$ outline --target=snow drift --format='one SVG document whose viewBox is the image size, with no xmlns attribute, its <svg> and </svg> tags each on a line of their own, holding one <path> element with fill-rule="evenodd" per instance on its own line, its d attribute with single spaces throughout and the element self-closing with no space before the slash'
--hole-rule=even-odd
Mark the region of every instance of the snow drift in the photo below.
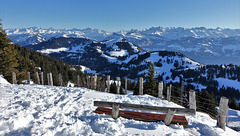
<svg viewBox="0 0 240 136">
<path fill-rule="evenodd" d="M 0 135 L 85 135 L 83 136 L 92 135 L 107 135 L 105 136 L 114 135 L 175 135 L 179 136 L 184 135 L 211 135 L 215 136 L 220 135 L 225 136 L 230 135 L 228 136 L 240 135 L 239 133 L 227 127 L 225 131 L 216 126 L 216 120 L 211 119 L 207 114 L 197 112 L 196 116 L 186 115 L 189 124 L 187 128 L 177 124 L 173 125 L 167 126 L 162 122 L 154 123 L 131 120 L 126 119 L 121 117 L 115 120 L 108 115 L 103 115 L 95 114 L 94 111 L 97 107 L 93 106 L 93 101 L 113 101 L 118 102 L 140 104 L 157 106 L 182 107 L 177 104 L 149 96 L 150 95 L 137 96 L 133 96 L 131 92 L 126 95 L 118 95 L 95 91 L 83 88 L 57 87 L 34 85 L 19 85 L 3 84 L 4 80 L 0 80 L 1 95 L 0 96 Z"/>
<path fill-rule="evenodd" d="M 9 84 L 9 83 L 6 79 L 5 80 L 3 75 L 0 75 L 0 84 Z"/>
</svg>

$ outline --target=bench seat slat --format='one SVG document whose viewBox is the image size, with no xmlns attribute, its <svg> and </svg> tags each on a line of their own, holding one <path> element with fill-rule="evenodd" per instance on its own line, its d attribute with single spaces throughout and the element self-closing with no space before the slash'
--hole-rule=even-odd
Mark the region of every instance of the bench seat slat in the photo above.
<svg viewBox="0 0 240 136">
<path fill-rule="evenodd" d="M 166 115 L 164 114 L 148 113 L 141 112 L 129 111 L 119 110 L 119 116 L 122 117 L 130 119 L 133 119 L 142 121 L 151 122 L 155 122 L 164 121 L 164 119 Z M 177 124 L 177 123 L 184 126 L 185 127 L 187 127 L 188 123 L 188 122 L 185 117 L 185 116 L 174 115 L 173 120 L 172 118 L 171 124 Z M 94 112 L 99 114 L 103 114 L 110 115 L 112 114 L 112 109 L 107 108 L 103 107 L 98 107 Z"/>
</svg>

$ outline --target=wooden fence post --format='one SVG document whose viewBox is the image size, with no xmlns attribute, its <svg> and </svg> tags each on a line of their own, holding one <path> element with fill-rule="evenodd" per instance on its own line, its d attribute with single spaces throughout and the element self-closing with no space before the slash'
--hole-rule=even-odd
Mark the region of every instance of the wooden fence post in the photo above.
<svg viewBox="0 0 240 136">
<path fill-rule="evenodd" d="M 219 107 L 219 111 L 217 117 L 217 126 L 218 126 L 224 130 L 225 132 L 226 117 L 228 116 L 227 114 L 228 110 L 227 112 L 228 108 L 228 101 L 230 100 L 225 97 L 221 97 Z"/>
<path fill-rule="evenodd" d="M 42 71 L 41 73 L 41 80 L 43 86 L 44 84 L 44 76 Z"/>
<path fill-rule="evenodd" d="M 36 73 L 38 84 L 38 85 L 42 84 L 40 82 L 39 73 L 37 71 Z"/>
<path fill-rule="evenodd" d="M 112 107 L 112 117 L 113 119 L 117 119 L 119 114 L 119 106 L 121 105 L 117 104 L 113 104 Z"/>
<path fill-rule="evenodd" d="M 13 84 L 17 84 L 16 75 L 16 73 L 12 72 L 12 82 Z"/>
<path fill-rule="evenodd" d="M 77 75 L 77 82 L 79 88 L 80 86 L 80 77 L 81 76 Z"/>
<path fill-rule="evenodd" d="M 90 80 L 88 74 L 86 77 L 86 88 L 90 89 L 90 82 L 89 84 Z"/>
<path fill-rule="evenodd" d="M 52 73 L 49 73 L 50 85 L 51 86 L 53 86 L 53 82 Z"/>
<path fill-rule="evenodd" d="M 60 73 L 58 78 L 59 82 L 59 86 L 63 86 L 62 77 L 62 75 Z"/>
<path fill-rule="evenodd" d="M 92 85 L 91 80 L 91 75 L 87 76 L 87 85 L 88 87 L 87 88 L 91 89 L 91 83 Z"/>
<path fill-rule="evenodd" d="M 90 88 L 93 89 L 94 89 L 94 75 L 90 76 Z"/>
<path fill-rule="evenodd" d="M 89 76 L 89 84 L 90 82 L 89 86 L 91 86 L 88 88 L 93 89 L 93 86 L 94 82 L 93 84 L 94 80 L 93 78 L 94 78 L 93 74 L 92 76 Z"/>
<path fill-rule="evenodd" d="M 100 91 L 104 91 L 105 93 L 106 89 L 106 80 L 105 82 L 103 77 L 99 77 L 101 78 L 100 83 L 101 84 L 96 84 L 99 86 L 100 90 Z"/>
<path fill-rule="evenodd" d="M 97 75 L 94 75 L 93 84 L 93 89 L 96 90 L 97 90 Z"/>
<path fill-rule="evenodd" d="M 170 96 L 171 98 L 170 94 L 171 96 L 169 87 L 168 85 L 167 90 L 167 100 L 170 101 Z"/>
<path fill-rule="evenodd" d="M 144 78 L 140 77 L 139 82 L 139 95 L 143 95 L 143 79 Z"/>
<path fill-rule="evenodd" d="M 163 82 L 159 82 L 158 85 L 158 96 L 159 98 L 163 98 Z"/>
<path fill-rule="evenodd" d="M 164 120 L 165 125 L 168 125 L 166 126 L 170 125 L 171 122 L 173 118 L 176 111 L 177 110 L 174 110 L 168 109 L 168 111 Z"/>
<path fill-rule="evenodd" d="M 88 76 L 87 81 L 88 85 L 87 83 L 89 89 L 91 89 L 92 84 L 91 81 L 91 76 L 92 75 Z"/>
<path fill-rule="evenodd" d="M 116 82 L 117 90 L 117 94 L 120 94 L 120 85 L 121 85 L 120 81 L 120 77 L 117 77 L 117 84 Z"/>
<path fill-rule="evenodd" d="M 110 81 L 110 75 L 108 75 L 107 78 L 107 92 L 110 93 L 110 84 L 111 86 Z"/>
<path fill-rule="evenodd" d="M 50 81 L 49 74 L 48 72 L 47 75 L 48 85 L 50 85 Z"/>
<path fill-rule="evenodd" d="M 128 82 L 127 78 L 125 78 L 125 94 L 127 94 L 127 82 Z"/>
<path fill-rule="evenodd" d="M 169 92 L 170 96 L 169 94 L 170 98 L 169 100 L 171 101 L 171 94 L 172 88 L 172 84 L 170 84 L 169 88 Z"/>
<path fill-rule="evenodd" d="M 181 84 L 181 105 L 183 105 L 183 99 L 184 87 L 184 81 L 182 79 Z"/>
<path fill-rule="evenodd" d="M 27 72 L 27 84 L 30 84 L 30 72 Z"/>
<path fill-rule="evenodd" d="M 229 106 L 227 107 L 228 111 L 227 109 L 227 113 L 226 116 L 227 114 L 226 121 L 226 126 L 228 126 L 228 118 Z"/>
<path fill-rule="evenodd" d="M 189 108 L 192 109 L 194 109 L 196 112 L 196 107 L 197 109 L 196 104 L 196 100 L 195 91 L 194 90 L 190 90 L 189 93 L 189 106 L 190 104 Z"/>
</svg>

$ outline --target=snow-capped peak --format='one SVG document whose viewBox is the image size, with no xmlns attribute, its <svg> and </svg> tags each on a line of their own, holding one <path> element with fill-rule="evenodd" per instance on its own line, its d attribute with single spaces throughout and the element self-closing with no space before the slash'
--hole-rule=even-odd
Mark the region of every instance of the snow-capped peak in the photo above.
<svg viewBox="0 0 240 136">
<path fill-rule="evenodd" d="M 146 29 L 134 29 L 127 31 L 124 30 L 116 32 L 109 32 L 97 29 L 85 28 L 87 29 L 61 29 L 47 28 L 49 29 L 34 27 L 29 28 L 15 29 L 7 29 L 6 31 L 8 35 L 14 42 L 24 46 L 31 44 L 33 45 L 44 41 L 48 40 L 53 37 L 60 37 L 87 38 L 92 40 L 92 41 L 105 43 L 104 42 L 114 43 L 118 42 L 124 38 L 134 45 L 137 45 L 143 49 L 151 51 L 159 50 L 163 50 L 174 51 L 180 52 L 197 61 L 207 64 L 226 64 L 231 63 L 236 64 L 240 64 L 238 60 L 240 57 L 239 47 L 240 35 L 240 29 L 235 29 L 219 28 L 213 29 L 202 27 L 189 28 L 179 27 L 153 27 Z M 105 44 L 111 46 L 114 44 Z"/>
</svg>

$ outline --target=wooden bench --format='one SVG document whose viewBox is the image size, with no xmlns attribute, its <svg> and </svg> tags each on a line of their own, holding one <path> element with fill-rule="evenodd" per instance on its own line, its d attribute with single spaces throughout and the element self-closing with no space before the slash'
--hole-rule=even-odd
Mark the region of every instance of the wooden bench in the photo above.
<svg viewBox="0 0 240 136">
<path fill-rule="evenodd" d="M 167 125 L 173 124 L 177 124 L 177 123 L 184 126 L 185 127 L 187 127 L 188 123 L 188 122 L 185 117 L 186 116 L 173 115 L 176 114 L 184 114 L 195 115 L 196 111 L 193 109 L 178 108 L 162 107 L 153 106 L 143 105 L 134 104 L 120 103 L 113 102 L 99 101 L 94 101 L 94 106 L 98 106 L 98 107 L 95 111 L 95 113 L 101 114 L 112 115 L 112 116 L 115 120 L 117 117 L 121 117 L 143 121 L 150 122 L 154 122 L 165 121 L 163 122 Z M 167 114 L 147 113 L 143 112 L 129 111 L 119 110 L 119 108 L 124 109 L 128 109 L 145 111 L 162 112 L 167 113 Z M 105 107 L 112 107 L 112 109 L 108 108 Z"/>
</svg>

